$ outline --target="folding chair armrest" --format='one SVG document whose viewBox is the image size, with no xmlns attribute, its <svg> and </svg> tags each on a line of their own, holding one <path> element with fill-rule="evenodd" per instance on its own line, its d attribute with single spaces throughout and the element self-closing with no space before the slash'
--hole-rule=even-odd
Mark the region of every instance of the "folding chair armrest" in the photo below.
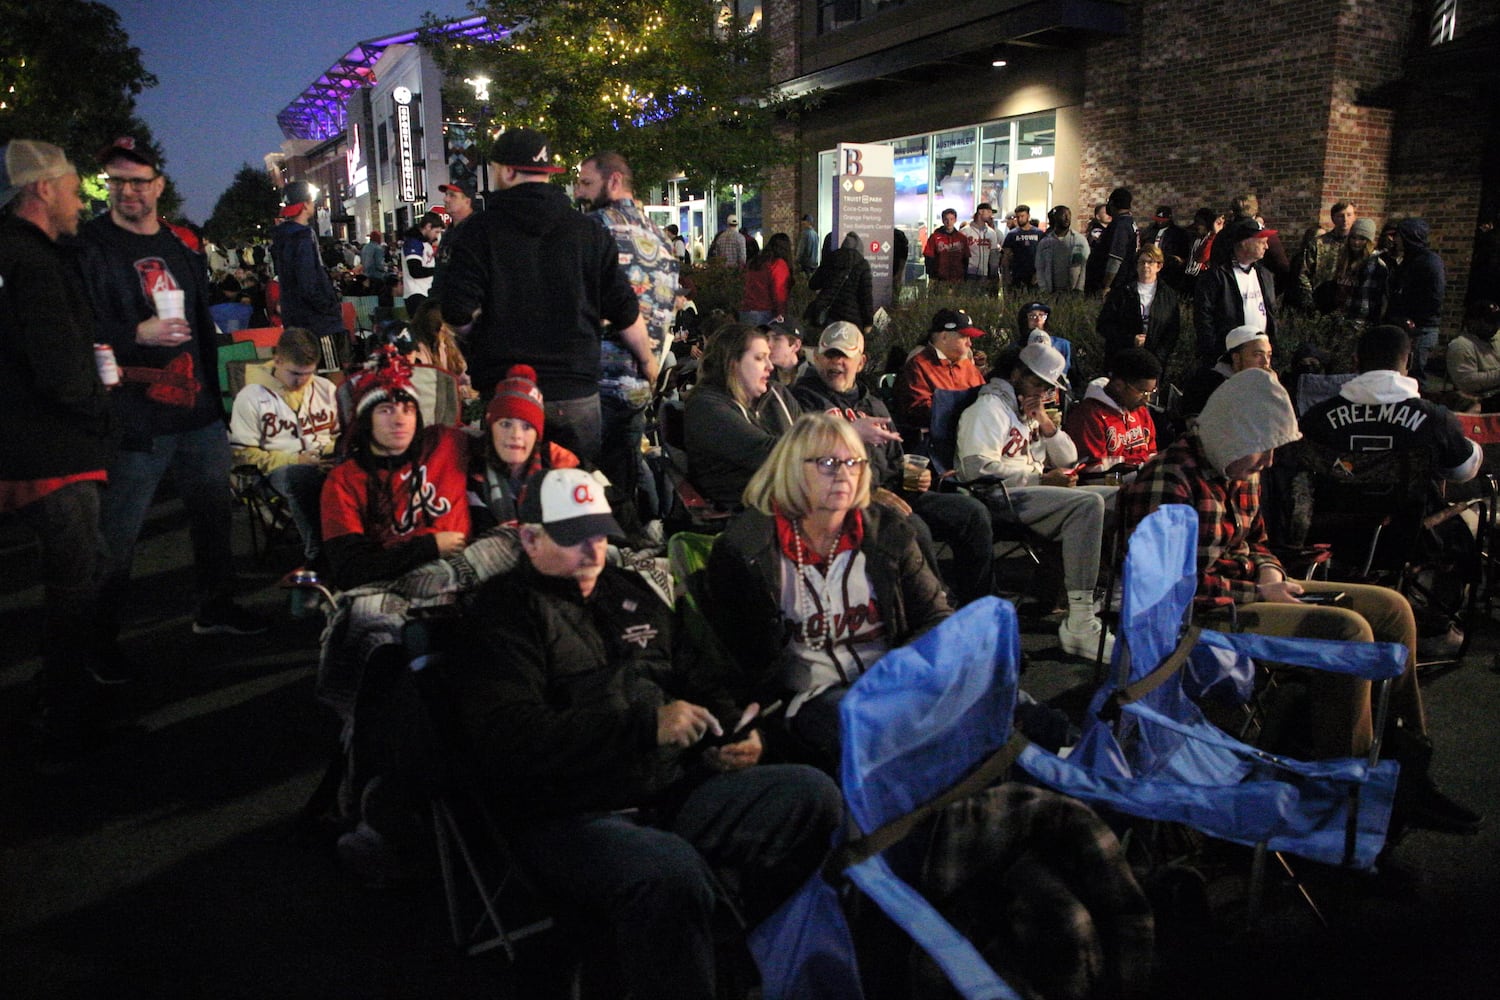
<svg viewBox="0 0 1500 1000">
<path fill-rule="evenodd" d="M 1270 636 L 1246 632 L 1228 633 L 1204 628 L 1199 639 L 1202 643 L 1243 654 L 1255 659 L 1304 667 L 1376 681 L 1396 678 L 1404 671 L 1408 653 L 1406 647 L 1398 643 L 1344 641 L 1340 640 Z"/>
</svg>

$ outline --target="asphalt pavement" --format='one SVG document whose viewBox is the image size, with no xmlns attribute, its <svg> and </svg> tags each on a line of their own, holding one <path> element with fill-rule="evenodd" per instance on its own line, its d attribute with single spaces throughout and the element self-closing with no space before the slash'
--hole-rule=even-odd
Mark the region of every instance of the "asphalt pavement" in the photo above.
<svg viewBox="0 0 1500 1000">
<path fill-rule="evenodd" d="M 155 505 L 138 555 L 136 596 L 124 645 L 146 667 L 145 678 L 118 705 L 125 728 L 103 747 L 72 761 L 37 760 L 24 728 L 37 656 L 35 549 L 12 525 L 0 524 L 0 995 L 9 998 L 545 997 L 563 995 L 567 950 L 557 935 L 536 939 L 514 966 L 499 952 L 463 957 L 451 945 L 435 870 L 395 889 L 364 889 L 339 868 L 327 834 L 298 835 L 292 820 L 317 784 L 337 738 L 334 720 L 312 697 L 319 619 L 293 619 L 275 581 L 297 561 L 295 548 L 275 550 L 262 564 L 250 561 L 243 512 L 237 512 L 245 604 L 275 618 L 271 633 L 249 638 L 199 637 L 191 633 L 192 583 L 181 507 L 170 500 Z M 1186 905 L 1161 916 L 1157 998 L 1500 997 L 1500 742 L 1499 625 L 1481 622 L 1466 663 L 1426 684 L 1439 784 L 1454 797 L 1490 816 L 1481 833 L 1466 837 L 1410 832 L 1378 877 L 1302 867 L 1302 875 L 1330 925 L 1325 930 L 1286 883 L 1273 881 L 1262 918 L 1250 929 L 1245 924 L 1244 851 L 1213 851 L 1205 913 Z M 1090 666 L 1062 657 L 1046 625 L 1027 633 L 1028 689 L 1076 714 L 1093 682 Z"/>
</svg>

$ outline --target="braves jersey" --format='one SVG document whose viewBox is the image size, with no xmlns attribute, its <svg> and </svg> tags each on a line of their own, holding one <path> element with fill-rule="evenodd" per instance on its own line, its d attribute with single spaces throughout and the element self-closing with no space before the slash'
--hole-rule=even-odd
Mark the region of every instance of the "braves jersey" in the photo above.
<svg viewBox="0 0 1500 1000">
<path fill-rule="evenodd" d="M 387 549 L 417 536 L 445 531 L 470 532 L 470 522 L 466 491 L 466 436 L 457 428 L 441 427 L 425 429 L 426 454 L 415 464 L 409 462 L 392 469 L 367 470 L 353 459 L 341 463 L 329 475 L 322 493 L 322 530 L 325 541 L 349 534 L 365 534 Z M 365 524 L 371 489 L 385 489 L 391 497 L 389 521 L 379 524 Z"/>
</svg>

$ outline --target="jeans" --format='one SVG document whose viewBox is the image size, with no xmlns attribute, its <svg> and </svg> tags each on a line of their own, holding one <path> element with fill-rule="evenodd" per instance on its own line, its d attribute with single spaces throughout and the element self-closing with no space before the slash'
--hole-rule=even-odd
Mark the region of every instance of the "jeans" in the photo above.
<svg viewBox="0 0 1500 1000">
<path fill-rule="evenodd" d="M 627 535 L 639 535 L 643 518 L 638 514 L 637 499 L 640 485 L 641 443 L 645 429 L 644 412 L 620 399 L 601 394 L 599 398 L 601 418 L 601 444 L 598 456 L 598 467 L 610 481 L 609 498 L 616 519 Z"/>
<path fill-rule="evenodd" d="M 1438 342 L 1439 329 L 1436 325 L 1417 328 L 1411 334 L 1411 354 L 1408 369 L 1410 376 L 1417 380 L 1420 386 L 1425 386 L 1427 374 L 1426 369 L 1429 355 Z"/>
<path fill-rule="evenodd" d="M 751 326 L 759 326 L 769 324 L 773 316 L 772 310 L 741 310 L 738 315 L 739 322 Z"/>
<path fill-rule="evenodd" d="M 44 705 L 77 707 L 79 696 L 88 687 L 85 669 L 98 653 L 95 639 L 98 590 L 105 559 L 100 527 L 100 483 L 95 480 L 71 483 L 17 510 L 17 518 L 35 534 L 41 546 L 40 570 L 44 593 L 41 695 Z"/>
<path fill-rule="evenodd" d="M 267 482 L 286 500 L 288 509 L 303 541 L 304 560 L 310 563 L 319 557 L 321 549 L 320 497 L 326 473 L 321 466 L 308 464 L 290 464 L 276 468 L 267 475 Z"/>
<path fill-rule="evenodd" d="M 711 918 L 715 907 L 715 870 L 724 870 L 738 882 L 747 919 L 757 923 L 789 896 L 822 860 L 842 811 L 838 786 L 816 769 L 798 765 L 765 765 L 713 776 L 692 790 L 665 829 L 644 825 L 623 814 L 589 814 L 530 822 L 510 831 L 513 846 L 544 890 L 572 908 L 605 919 L 612 929 L 623 980 L 635 996 L 664 1000 L 712 1000 L 716 992 Z"/>
<path fill-rule="evenodd" d="M 842 747 L 841 739 L 840 706 L 851 687 L 842 685 L 829 688 L 799 705 L 795 714 L 786 720 L 786 725 L 809 760 L 829 774 L 836 776 L 841 773 Z"/>
<path fill-rule="evenodd" d="M 215 421 L 195 430 L 155 436 L 149 452 L 119 450 L 109 470 L 109 482 L 102 499 L 101 522 L 108 560 L 100 595 L 101 609 L 111 631 L 118 630 L 119 616 L 128 593 L 136 543 L 161 479 L 170 471 L 177 492 L 187 510 L 195 570 L 195 591 L 200 597 L 199 607 L 230 598 L 234 583 L 231 518 L 233 505 L 230 482 L 231 456 L 224 424 Z"/>
<path fill-rule="evenodd" d="M 601 448 L 602 422 L 600 396 L 596 394 L 575 399 L 553 401 L 549 399 L 545 403 L 545 438 L 575 453 L 585 467 L 596 468 Z"/>
</svg>

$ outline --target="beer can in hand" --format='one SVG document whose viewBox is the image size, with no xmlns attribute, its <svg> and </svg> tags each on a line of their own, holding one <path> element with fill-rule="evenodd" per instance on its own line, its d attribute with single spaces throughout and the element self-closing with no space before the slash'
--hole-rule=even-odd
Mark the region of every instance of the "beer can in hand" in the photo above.
<svg viewBox="0 0 1500 1000">
<path fill-rule="evenodd" d="M 110 345 L 95 343 L 93 347 L 98 375 L 102 384 L 106 387 L 112 387 L 120 383 L 120 373 L 114 352 Z"/>
</svg>

